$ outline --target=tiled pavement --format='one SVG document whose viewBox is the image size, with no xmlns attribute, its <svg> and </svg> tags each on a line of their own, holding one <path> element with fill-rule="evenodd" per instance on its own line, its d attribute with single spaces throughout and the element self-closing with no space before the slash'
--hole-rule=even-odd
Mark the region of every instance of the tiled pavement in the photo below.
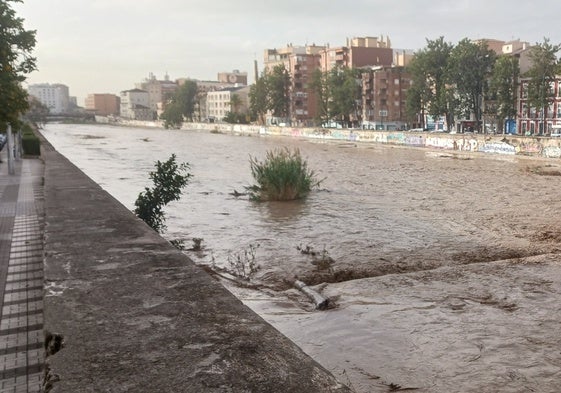
<svg viewBox="0 0 561 393">
<path fill-rule="evenodd" d="M 0 154 L 0 221 L 0 288 L 2 301 L 0 319 L 0 393 L 9 392 L 40 392 L 42 371 L 44 360 L 43 339 L 43 207 L 42 188 L 43 162 L 35 159 L 24 159 L 15 162 L 15 175 L 9 175 L 5 149 Z"/>
</svg>

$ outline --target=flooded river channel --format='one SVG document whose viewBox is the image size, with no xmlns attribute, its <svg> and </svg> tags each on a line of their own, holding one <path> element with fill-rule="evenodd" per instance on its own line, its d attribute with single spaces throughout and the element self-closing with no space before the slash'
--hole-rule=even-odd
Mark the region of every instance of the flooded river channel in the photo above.
<svg viewBox="0 0 561 393">
<path fill-rule="evenodd" d="M 139 193 L 150 184 L 148 176 L 156 160 L 164 161 L 174 152 L 180 162 L 189 162 L 193 176 L 180 201 L 168 205 L 166 239 L 184 239 L 188 248 L 192 238 L 202 238 L 202 251 L 185 251 L 197 264 L 230 270 L 234 261 L 253 249 L 259 269 L 251 281 L 253 288 L 241 288 L 224 281 L 231 291 L 357 392 L 382 392 L 409 388 L 419 392 L 552 392 L 561 391 L 561 362 L 559 326 L 561 319 L 561 266 L 559 262 L 561 194 L 561 161 L 509 156 L 492 156 L 335 141 L 326 142 L 277 137 L 239 136 L 192 131 L 175 131 L 90 125 L 49 124 L 42 132 L 52 145 L 130 210 Z M 297 148 L 323 182 L 305 201 L 254 203 L 241 193 L 252 183 L 249 157 L 263 159 L 268 150 L 284 147 Z M 333 300 L 334 309 L 316 312 L 304 296 L 290 285 L 297 277 Z M 308 248 L 321 257 L 299 251 Z"/>
</svg>

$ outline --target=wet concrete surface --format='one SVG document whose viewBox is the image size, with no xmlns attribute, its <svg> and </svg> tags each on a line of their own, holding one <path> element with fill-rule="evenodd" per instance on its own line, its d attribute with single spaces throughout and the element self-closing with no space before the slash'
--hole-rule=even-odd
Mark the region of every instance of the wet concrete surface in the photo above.
<svg viewBox="0 0 561 393">
<path fill-rule="evenodd" d="M 137 218 L 43 140 L 42 150 L 45 161 L 45 271 L 44 328 L 50 338 L 46 365 L 48 376 L 44 384 L 50 392 L 329 392 L 345 392 L 349 391 L 326 370 L 246 306 L 200 268 Z"/>
</svg>

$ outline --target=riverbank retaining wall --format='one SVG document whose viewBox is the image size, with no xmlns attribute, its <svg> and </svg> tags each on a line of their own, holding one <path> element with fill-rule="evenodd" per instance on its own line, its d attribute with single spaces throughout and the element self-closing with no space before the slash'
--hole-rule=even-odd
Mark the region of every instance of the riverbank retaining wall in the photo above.
<svg viewBox="0 0 561 393">
<path fill-rule="evenodd" d="M 44 184 L 45 211 L 44 262 L 45 273 L 44 324 L 47 354 L 44 384 L 45 392 L 268 392 L 350 392 L 327 371 L 237 299 L 219 283 L 135 216 L 42 139 L 42 157 L 45 163 Z"/>
<path fill-rule="evenodd" d="M 504 134 L 453 134 L 438 132 L 381 131 L 354 129 L 312 128 L 290 127 L 271 127 L 218 123 L 183 123 L 182 130 L 202 130 L 210 132 L 216 132 L 249 135 L 272 135 L 312 139 L 369 143 L 376 143 L 414 147 L 421 147 L 471 153 L 484 153 L 531 156 L 550 158 L 561 158 L 561 138 L 533 136 L 523 136 Z M 143 127 L 163 128 L 163 123 L 159 121 L 148 122 L 120 120 L 116 125 Z"/>
</svg>

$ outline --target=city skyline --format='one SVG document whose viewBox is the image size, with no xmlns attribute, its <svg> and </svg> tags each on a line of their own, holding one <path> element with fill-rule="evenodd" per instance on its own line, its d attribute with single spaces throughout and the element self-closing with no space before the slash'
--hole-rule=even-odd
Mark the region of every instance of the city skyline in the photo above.
<svg viewBox="0 0 561 393">
<path fill-rule="evenodd" d="M 27 83 L 61 83 L 69 86 L 70 94 L 77 97 L 80 106 L 89 93 L 117 93 L 129 89 L 152 73 L 162 80 L 166 72 L 172 79 L 188 77 L 201 80 L 216 80 L 217 74 L 237 69 L 248 73 L 249 83 L 253 83 L 253 63 L 256 59 L 261 71 L 263 66 L 263 53 L 265 49 L 307 44 L 343 46 L 348 38 L 366 36 L 389 36 L 393 48 L 417 50 L 425 46 L 427 40 L 444 36 L 445 40 L 454 44 L 463 38 L 511 40 L 520 39 L 533 44 L 549 37 L 553 43 L 561 43 L 561 32 L 548 28 L 555 25 L 561 4 L 544 0 L 512 6 L 512 2 L 502 0 L 487 2 L 480 0 L 451 2 L 443 0 L 432 1 L 428 4 L 414 0 L 406 0 L 390 6 L 381 1 L 355 0 L 325 4 L 319 0 L 254 3 L 250 0 L 205 2 L 200 0 L 140 0 L 133 3 L 126 0 L 98 0 L 94 2 L 79 3 L 74 0 L 26 0 L 13 4 L 18 16 L 25 19 L 25 29 L 37 30 L 37 44 L 34 54 L 38 59 L 38 70 L 29 75 Z"/>
</svg>

